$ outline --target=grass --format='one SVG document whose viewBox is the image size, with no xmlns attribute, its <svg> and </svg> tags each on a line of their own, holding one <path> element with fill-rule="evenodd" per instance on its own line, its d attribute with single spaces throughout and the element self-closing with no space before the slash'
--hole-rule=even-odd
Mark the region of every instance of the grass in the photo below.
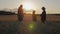
<svg viewBox="0 0 60 34">
<path fill-rule="evenodd" d="M 18 34 L 19 32 L 18 28 L 20 24 L 20 22 L 15 22 L 17 21 L 13 22 L 0 22 L 0 34 Z"/>
<path fill-rule="evenodd" d="M 33 32 L 33 34 L 35 33 L 36 34 L 40 34 L 42 31 L 42 34 L 60 34 L 60 22 L 58 21 L 47 21 L 45 25 L 43 26 L 41 22 L 37 22 L 36 25 L 37 28 L 31 32 Z M 0 34 L 20 34 L 21 32 L 19 31 L 19 27 L 23 25 L 23 23 L 18 21 L 14 21 L 16 22 L 0 22 Z M 25 34 L 27 33 L 25 33 L 23 32 Z M 27 32 L 28 34 L 28 31 Z"/>
<path fill-rule="evenodd" d="M 42 33 L 43 34 L 60 34 L 60 25 L 59 27 L 60 23 L 60 22 L 55 21 L 53 22 L 54 21 L 50 22 L 49 21 L 45 23 L 47 24 L 43 26 L 45 27 L 41 27 L 43 28 L 39 27 L 42 29 L 40 30 Z"/>
</svg>

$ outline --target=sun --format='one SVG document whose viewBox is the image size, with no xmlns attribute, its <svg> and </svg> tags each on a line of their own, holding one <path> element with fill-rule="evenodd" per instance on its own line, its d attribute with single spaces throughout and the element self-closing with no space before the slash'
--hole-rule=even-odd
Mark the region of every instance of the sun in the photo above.
<svg viewBox="0 0 60 34">
<path fill-rule="evenodd" d="M 24 9 L 29 10 L 33 9 L 34 8 L 32 4 L 30 3 L 23 3 L 23 5 Z"/>
</svg>

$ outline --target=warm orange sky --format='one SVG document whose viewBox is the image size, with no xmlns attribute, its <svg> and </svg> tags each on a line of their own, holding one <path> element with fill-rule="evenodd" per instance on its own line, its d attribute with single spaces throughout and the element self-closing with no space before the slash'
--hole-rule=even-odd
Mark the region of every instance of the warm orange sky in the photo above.
<svg viewBox="0 0 60 34">
<path fill-rule="evenodd" d="M 27 6 L 29 4 L 32 9 L 36 9 L 37 14 L 38 13 L 41 13 L 42 12 L 41 7 L 44 6 L 46 7 L 46 12 L 49 13 L 59 13 L 60 15 L 60 0 L 0 0 L 0 9 L 9 8 L 19 8 L 17 7 L 21 4 L 27 3 Z"/>
</svg>

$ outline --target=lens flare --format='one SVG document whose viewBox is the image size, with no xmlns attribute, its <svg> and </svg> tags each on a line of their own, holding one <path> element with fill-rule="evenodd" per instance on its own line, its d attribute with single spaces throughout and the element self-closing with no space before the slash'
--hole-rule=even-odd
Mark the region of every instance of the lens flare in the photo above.
<svg viewBox="0 0 60 34">
<path fill-rule="evenodd" d="M 30 22 L 28 25 L 28 29 L 31 30 L 35 30 L 36 26 L 34 22 Z"/>
<path fill-rule="evenodd" d="M 32 30 L 34 28 L 34 24 L 29 24 L 29 26 Z"/>
</svg>

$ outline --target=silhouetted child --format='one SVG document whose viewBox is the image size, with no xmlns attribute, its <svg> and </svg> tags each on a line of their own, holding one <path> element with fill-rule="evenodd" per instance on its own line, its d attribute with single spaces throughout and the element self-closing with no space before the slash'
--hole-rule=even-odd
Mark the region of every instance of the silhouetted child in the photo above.
<svg viewBox="0 0 60 34">
<path fill-rule="evenodd" d="M 33 16 L 32 14 L 33 20 L 33 21 L 37 21 L 36 20 L 35 10 L 33 10 Z"/>
<path fill-rule="evenodd" d="M 45 23 L 46 19 L 46 14 L 45 7 L 42 7 L 43 13 L 42 11 L 41 18 L 42 23 Z"/>
<path fill-rule="evenodd" d="M 23 20 L 23 5 L 20 5 L 18 9 L 18 20 L 21 21 Z"/>
</svg>

